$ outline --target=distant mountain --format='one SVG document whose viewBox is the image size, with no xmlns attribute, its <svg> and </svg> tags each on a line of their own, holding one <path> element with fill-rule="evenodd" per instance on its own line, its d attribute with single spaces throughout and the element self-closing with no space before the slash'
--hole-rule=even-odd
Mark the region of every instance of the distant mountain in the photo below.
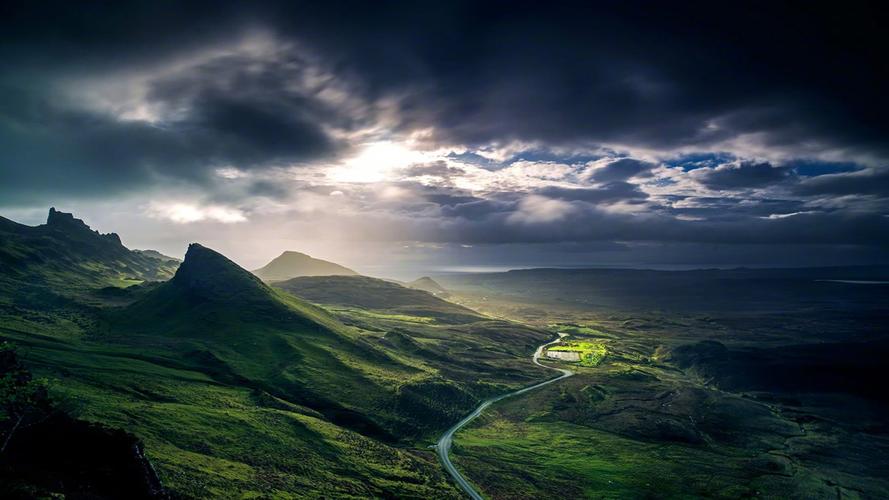
<svg viewBox="0 0 889 500">
<path fill-rule="evenodd" d="M 308 301 L 320 304 L 347 307 L 354 307 L 395 314 L 402 314 L 429 317 L 445 323 L 466 323 L 484 319 L 480 314 L 472 310 L 444 300 L 426 291 L 407 287 L 389 281 L 363 276 L 329 276 L 325 277 L 302 277 L 273 283 L 274 287 L 279 288 Z"/>
<path fill-rule="evenodd" d="M 95 288 L 105 286 L 123 286 L 147 280 L 165 280 L 172 276 L 178 264 L 175 259 L 159 258 L 153 253 L 127 250 L 116 233 L 101 234 L 93 230 L 81 220 L 68 213 L 60 212 L 51 207 L 46 224 L 38 226 L 28 226 L 0 217 L 0 279 L 15 281 L 29 286 L 52 285 L 58 290 L 77 288 Z"/>
<path fill-rule="evenodd" d="M 286 251 L 265 266 L 252 272 L 265 281 L 276 281 L 305 276 L 350 276 L 359 275 L 355 271 L 335 263 L 311 257 L 303 253 L 292 251 Z"/>
<path fill-rule="evenodd" d="M 447 296 L 448 294 L 447 290 L 434 280 L 427 276 L 425 276 L 404 285 L 410 288 L 425 291 L 437 296 Z"/>
<path fill-rule="evenodd" d="M 182 260 L 177 258 L 165 255 L 155 250 L 148 249 L 144 250 L 135 249 L 134 251 L 142 254 L 148 257 L 154 258 L 163 261 L 173 261 L 177 263 L 177 266 Z"/>
</svg>

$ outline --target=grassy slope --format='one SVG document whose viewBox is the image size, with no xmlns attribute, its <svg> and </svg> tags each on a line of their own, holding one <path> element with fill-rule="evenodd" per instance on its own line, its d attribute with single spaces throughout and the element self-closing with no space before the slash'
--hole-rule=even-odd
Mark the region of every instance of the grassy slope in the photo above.
<svg viewBox="0 0 889 500">
<path fill-rule="evenodd" d="M 889 495 L 889 485 L 883 472 L 889 467 L 889 434 L 886 430 L 886 409 L 872 391 L 817 392 L 812 385 L 823 382 L 832 391 L 834 378 L 861 371 L 831 372 L 855 364 L 852 358 L 831 360 L 811 355 L 812 347 L 795 345 L 813 339 L 847 342 L 852 339 L 878 345 L 880 309 L 858 311 L 842 307 L 843 295 L 819 310 L 791 308 L 798 304 L 785 300 L 791 311 L 779 314 L 769 311 L 669 313 L 639 310 L 598 312 L 584 305 L 513 301 L 489 293 L 483 301 L 479 296 L 457 297 L 458 301 L 482 307 L 493 314 L 510 314 L 574 336 L 578 340 L 605 345 L 608 354 L 596 368 L 571 364 L 576 376 L 518 399 L 504 401 L 455 437 L 455 462 L 483 493 L 494 498 L 538 498 L 549 495 L 618 498 L 651 496 L 668 497 L 714 496 L 721 497 L 759 496 L 809 498 L 880 498 Z M 698 351 L 687 351 L 702 339 L 714 339 L 730 347 L 728 356 L 702 358 L 710 363 L 689 365 Z M 860 349 L 838 344 L 821 350 L 845 356 L 847 351 L 861 359 Z M 804 383 L 788 386 L 790 369 L 805 375 Z M 812 377 L 807 375 L 820 364 L 831 376 Z M 715 370 L 738 369 L 717 378 Z M 874 389 L 874 378 L 858 382 Z M 765 380 L 782 382 L 771 388 Z M 786 371 L 776 375 L 775 365 Z"/>
<path fill-rule="evenodd" d="M 102 310 L 66 302 L 53 310 L 31 311 L 19 308 L 0 318 L 0 335 L 21 345 L 30 366 L 55 380 L 57 390 L 83 417 L 130 429 L 146 441 L 148 452 L 166 485 L 178 493 L 191 496 L 255 495 L 364 497 L 373 496 L 425 497 L 454 495 L 430 453 L 399 450 L 336 425 L 320 412 L 273 397 L 261 387 L 280 390 L 281 361 L 299 366 L 300 373 L 322 385 L 318 394 L 331 393 L 358 407 L 381 394 L 361 376 L 367 371 L 345 365 L 371 366 L 344 327 L 320 309 L 246 278 L 238 269 L 213 266 L 209 283 L 199 283 L 196 294 L 182 295 L 182 288 L 171 281 L 140 293 L 135 303 L 123 309 Z M 395 380 L 402 372 L 380 367 L 377 353 L 376 375 Z M 287 373 L 289 384 L 307 385 Z M 302 395 L 315 406 L 324 399 Z"/>
<path fill-rule="evenodd" d="M 329 311 L 268 287 L 239 269 L 214 266 L 192 277 L 196 286 L 183 288 L 171 282 L 102 293 L 77 287 L 64 289 L 69 298 L 17 304 L 14 292 L 3 292 L 8 306 L 0 309 L 0 337 L 17 343 L 36 373 L 52 378 L 56 394 L 84 418 L 128 429 L 145 440 L 148 453 L 166 486 L 186 496 L 293 496 L 445 498 L 457 495 L 425 444 L 488 394 L 526 383 L 542 375 L 524 360 L 546 334 L 510 323 L 473 316 L 475 323 L 446 324 L 424 315 L 419 322 L 356 308 Z"/>
<path fill-rule="evenodd" d="M 327 312 L 280 291 L 275 291 L 217 253 L 192 246 L 176 277 L 122 310 L 110 312 L 104 341 L 134 346 L 150 345 L 199 369 L 216 371 L 218 377 L 261 389 L 294 402 L 314 408 L 336 423 L 387 441 L 411 440 L 428 434 L 468 410 L 480 398 L 499 388 L 487 384 L 517 382 L 534 377 L 534 369 L 504 374 L 494 373 L 496 367 L 482 365 L 481 376 L 476 372 L 466 377 L 453 377 L 444 371 L 460 372 L 463 358 L 453 359 L 448 352 L 429 345 L 428 349 L 404 349 L 373 334 L 367 335 L 354 326 L 346 326 Z M 519 357 L 502 349 L 487 356 L 513 361 Z M 389 340 L 400 335 L 412 342 L 408 333 L 391 333 Z M 478 341 L 465 346 L 464 350 L 478 349 Z M 529 329 L 523 334 L 542 337 Z M 432 298 L 423 292 L 408 291 Z M 404 326 L 399 317 L 394 324 Z M 471 319 L 483 319 L 473 314 Z"/>
<path fill-rule="evenodd" d="M 31 227 L 0 217 L 0 265 L 4 266 L 0 277 L 0 290 L 4 291 L 1 297 L 8 297 L 14 292 L 22 299 L 43 300 L 49 295 L 82 296 L 84 290 L 105 286 L 126 286 L 140 283 L 146 280 L 160 280 L 170 278 L 178 265 L 177 261 L 158 258 L 151 253 L 132 251 L 123 246 L 116 234 L 100 235 L 71 215 L 52 211 L 47 224 Z"/>
<path fill-rule="evenodd" d="M 695 386 L 679 377 L 646 366 L 644 373 L 662 378 L 647 380 L 622 368 L 606 365 L 595 370 L 601 373 L 583 372 L 560 385 L 523 398 L 505 402 L 455 437 L 455 453 L 457 466 L 491 498 L 539 498 L 543 496 L 614 498 L 641 497 L 713 497 L 732 498 L 765 495 L 786 498 L 884 497 L 889 490 L 881 472 L 886 465 L 886 441 L 852 431 L 827 430 L 821 423 L 795 419 L 768 405 Z"/>
<path fill-rule="evenodd" d="M 181 495 L 203 497 L 262 496 L 273 494 L 280 497 L 327 496 L 363 498 L 377 496 L 427 498 L 431 496 L 456 497 L 431 454 L 397 449 L 332 424 L 316 411 L 277 399 L 260 390 L 253 390 L 240 384 L 220 382 L 214 375 L 189 367 L 183 360 L 145 349 L 138 350 L 82 340 L 82 333 L 61 322 L 48 335 L 46 326 L 17 320 L 12 326 L 0 329 L 0 335 L 19 344 L 29 365 L 52 380 L 57 395 L 82 418 L 131 430 L 146 442 L 146 451 L 165 485 Z"/>
<path fill-rule="evenodd" d="M 407 317 L 431 317 L 439 322 L 457 324 L 473 322 L 485 319 L 476 312 L 441 299 L 426 291 L 410 288 L 383 280 L 362 276 L 327 276 L 325 277 L 304 277 L 273 283 L 274 287 L 281 289 L 312 302 L 325 304 L 331 306 L 359 308 L 385 314 L 400 315 Z"/>
</svg>

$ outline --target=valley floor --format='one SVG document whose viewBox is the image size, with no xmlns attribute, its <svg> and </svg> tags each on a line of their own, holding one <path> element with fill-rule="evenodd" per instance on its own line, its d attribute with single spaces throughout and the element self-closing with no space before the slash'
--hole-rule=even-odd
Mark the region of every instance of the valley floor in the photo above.
<svg viewBox="0 0 889 500">
<path fill-rule="evenodd" d="M 595 366 L 545 359 L 547 365 L 574 370 L 577 375 L 528 394 L 496 403 L 454 435 L 452 459 L 465 478 L 485 497 L 499 499 L 564 498 L 680 498 L 684 497 L 879 498 L 889 497 L 889 482 L 883 473 L 889 469 L 889 437 L 886 406 L 880 401 L 852 394 L 742 386 L 749 381 L 732 378 L 733 387 L 701 366 L 683 364 L 689 344 L 700 359 L 712 345 L 698 340 L 718 335 L 730 347 L 752 333 L 735 325 L 727 331 L 718 319 L 695 316 L 647 317 L 643 314 L 601 314 L 553 309 L 542 317 L 523 319 L 547 323 L 553 329 L 571 333 L 567 339 L 604 345 L 607 354 Z M 808 320 L 789 316 L 772 333 L 794 331 Z M 751 356 L 749 371 L 756 372 L 759 358 Z M 511 302 L 510 313 L 519 316 L 523 308 Z M 488 304 L 489 311 L 504 313 L 505 303 L 496 308 Z M 789 377 L 788 373 L 774 374 L 776 378 Z M 790 346 L 781 352 L 794 353 Z"/>
</svg>

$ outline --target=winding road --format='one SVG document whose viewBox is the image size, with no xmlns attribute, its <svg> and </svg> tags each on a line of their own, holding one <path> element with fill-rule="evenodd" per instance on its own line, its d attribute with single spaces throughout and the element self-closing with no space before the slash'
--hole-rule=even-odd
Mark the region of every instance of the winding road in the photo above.
<svg viewBox="0 0 889 500">
<path fill-rule="evenodd" d="M 542 364 L 538 360 L 546 347 L 560 342 L 563 335 L 560 334 L 560 338 L 554 341 L 539 346 L 532 357 L 533 363 L 542 367 L 561 372 L 560 376 L 531 386 L 485 400 L 471 413 L 445 432 L 438 441 L 435 447 L 440 460 L 447 471 L 464 491 L 474 500 L 483 500 L 483 498 L 459 472 L 449 458 L 449 452 L 451 448 L 454 434 L 460 429 L 479 416 L 487 407 L 496 402 L 504 399 L 531 391 L 571 376 L 573 372 L 569 370 L 550 367 Z"/>
</svg>

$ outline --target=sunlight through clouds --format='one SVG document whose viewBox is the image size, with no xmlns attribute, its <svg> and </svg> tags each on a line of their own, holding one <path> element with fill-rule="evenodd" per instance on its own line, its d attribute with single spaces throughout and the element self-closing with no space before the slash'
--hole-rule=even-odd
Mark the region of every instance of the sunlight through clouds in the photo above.
<svg viewBox="0 0 889 500">
<path fill-rule="evenodd" d="M 357 155 L 330 169 L 326 174 L 327 178 L 334 182 L 353 183 L 368 183 L 392 180 L 398 170 L 415 163 L 421 163 L 429 159 L 426 153 L 412 150 L 402 144 L 389 141 L 383 141 L 365 144 Z"/>
<path fill-rule="evenodd" d="M 149 214 L 156 218 L 167 219 L 175 223 L 184 224 L 203 221 L 211 221 L 225 223 L 235 223 L 248 221 L 246 217 L 241 210 L 222 206 L 202 206 L 186 203 L 175 203 L 169 204 L 165 203 L 153 202 L 149 209 Z"/>
</svg>

